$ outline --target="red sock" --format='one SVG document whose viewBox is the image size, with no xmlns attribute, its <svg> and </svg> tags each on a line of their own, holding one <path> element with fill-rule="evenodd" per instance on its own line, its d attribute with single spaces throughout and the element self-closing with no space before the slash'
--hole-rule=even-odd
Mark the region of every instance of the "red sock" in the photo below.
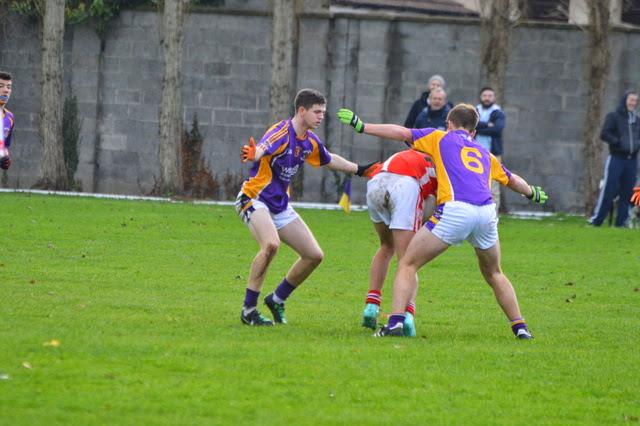
<svg viewBox="0 0 640 426">
<path fill-rule="evenodd" d="M 370 290 L 367 294 L 366 300 L 366 304 L 370 304 L 368 303 L 375 304 L 379 306 L 380 306 L 381 303 L 382 293 L 378 291 L 374 290 Z"/>
<path fill-rule="evenodd" d="M 411 313 L 413 315 L 415 315 L 415 306 L 414 302 L 410 302 L 407 306 L 406 308 L 406 312 Z"/>
</svg>

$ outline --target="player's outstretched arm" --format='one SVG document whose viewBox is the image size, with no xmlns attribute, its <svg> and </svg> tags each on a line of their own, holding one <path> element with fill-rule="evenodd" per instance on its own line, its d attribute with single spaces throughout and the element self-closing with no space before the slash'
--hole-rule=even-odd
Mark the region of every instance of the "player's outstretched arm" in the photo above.
<svg viewBox="0 0 640 426">
<path fill-rule="evenodd" d="M 515 174 L 512 174 L 507 185 L 512 190 L 521 194 L 530 200 L 535 202 L 541 204 L 545 203 L 548 197 L 544 191 L 538 186 L 532 186 L 527 183 L 524 179 Z"/>
<path fill-rule="evenodd" d="M 411 131 L 405 127 L 392 124 L 371 124 L 362 122 L 353 111 L 346 109 L 340 109 L 338 113 L 338 117 L 342 123 L 351 125 L 358 132 L 393 140 L 412 143 L 413 139 Z"/>
<path fill-rule="evenodd" d="M 380 163 L 376 162 L 364 165 L 359 165 L 350 161 L 345 159 L 337 154 L 331 153 L 332 160 L 326 166 L 331 169 L 359 175 L 357 176 L 368 177 L 373 171 Z"/>
<path fill-rule="evenodd" d="M 249 145 L 244 145 L 242 149 L 241 148 L 241 153 L 240 157 L 243 158 L 242 162 L 250 161 L 254 162 L 259 161 L 264 154 L 264 150 L 261 148 L 256 146 L 253 137 L 249 137 Z"/>
<path fill-rule="evenodd" d="M 640 187 L 636 187 L 632 189 L 635 191 L 631 198 L 631 201 L 634 205 L 639 206 L 640 206 Z"/>
</svg>

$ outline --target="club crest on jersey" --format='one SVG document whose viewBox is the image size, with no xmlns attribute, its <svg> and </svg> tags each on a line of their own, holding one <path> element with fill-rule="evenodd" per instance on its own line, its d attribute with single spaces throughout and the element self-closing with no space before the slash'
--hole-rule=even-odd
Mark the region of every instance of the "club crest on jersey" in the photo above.
<svg viewBox="0 0 640 426">
<path fill-rule="evenodd" d="M 272 141 L 269 139 L 267 139 L 259 143 L 259 145 L 262 149 L 266 150 L 267 149 L 272 145 Z"/>
</svg>

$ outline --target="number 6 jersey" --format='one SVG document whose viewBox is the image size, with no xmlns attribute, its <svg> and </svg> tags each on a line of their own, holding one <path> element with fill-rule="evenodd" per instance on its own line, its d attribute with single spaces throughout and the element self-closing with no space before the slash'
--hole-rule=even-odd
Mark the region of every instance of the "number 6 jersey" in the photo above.
<svg viewBox="0 0 640 426">
<path fill-rule="evenodd" d="M 448 201 L 459 201 L 477 205 L 487 205 L 492 203 L 491 192 L 491 178 L 506 186 L 511 176 L 511 172 L 501 165 L 498 159 L 474 140 L 465 130 L 443 131 L 432 128 L 423 129 L 411 129 L 413 140 L 413 149 L 429 155 L 435 164 L 436 174 L 438 182 L 437 204 L 439 205 Z"/>
</svg>

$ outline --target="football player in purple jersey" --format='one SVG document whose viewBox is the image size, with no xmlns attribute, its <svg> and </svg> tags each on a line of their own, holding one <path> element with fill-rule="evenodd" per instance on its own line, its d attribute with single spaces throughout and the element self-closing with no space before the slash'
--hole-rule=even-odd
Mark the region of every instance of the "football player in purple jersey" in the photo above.
<svg viewBox="0 0 640 426">
<path fill-rule="evenodd" d="M 338 114 L 341 121 L 352 126 L 358 132 L 408 143 L 412 148 L 428 155 L 434 160 L 438 184 L 437 207 L 430 219 L 414 236 L 399 264 L 395 280 L 391 314 L 388 325 L 381 328 L 374 337 L 403 336 L 404 311 L 415 288 L 415 275 L 420 268 L 439 255 L 452 245 L 459 245 L 466 240 L 474 247 L 482 275 L 493 291 L 497 301 L 508 318 L 514 335 L 519 339 L 533 339 L 521 315 L 515 291 L 511 283 L 502 271 L 500 263 L 500 246 L 497 227 L 498 220 L 491 196 L 491 181 L 495 180 L 535 202 L 544 203 L 547 197 L 540 187 L 531 186 L 523 179 L 507 170 L 498 159 L 473 139 L 478 119 L 478 113 L 472 105 L 459 104 L 448 114 L 446 131 L 431 128 L 412 129 L 390 124 L 364 124 L 351 110 L 341 109 Z"/>
<path fill-rule="evenodd" d="M 7 170 L 11 164 L 11 160 L 8 149 L 11 143 L 11 139 L 14 122 L 14 116 L 10 111 L 6 109 L 6 105 L 10 98 L 12 89 L 12 77 L 10 73 L 2 71 L 0 71 L 0 146 L 0 168 Z"/>
<path fill-rule="evenodd" d="M 242 149 L 243 162 L 252 161 L 249 177 L 243 184 L 235 204 L 237 212 L 247 226 L 260 248 L 251 265 L 241 317 L 242 323 L 254 326 L 271 326 L 275 323 L 286 324 L 284 303 L 291 294 L 313 271 L 323 260 L 324 254 L 310 230 L 302 219 L 289 204 L 290 182 L 301 166 L 306 162 L 315 167 L 325 166 L 335 170 L 367 177 L 379 163 L 360 166 L 328 151 L 312 130 L 317 128 L 324 119 L 326 111 L 326 98 L 319 92 L 312 89 L 302 89 L 294 100 L 295 115 L 272 126 L 256 145 L 252 139 Z M 275 291 L 264 298 L 264 302 L 273 315 L 273 322 L 262 316 L 257 309 L 259 295 L 269 267 L 277 252 L 281 241 L 293 249 L 299 256 Z"/>
</svg>

